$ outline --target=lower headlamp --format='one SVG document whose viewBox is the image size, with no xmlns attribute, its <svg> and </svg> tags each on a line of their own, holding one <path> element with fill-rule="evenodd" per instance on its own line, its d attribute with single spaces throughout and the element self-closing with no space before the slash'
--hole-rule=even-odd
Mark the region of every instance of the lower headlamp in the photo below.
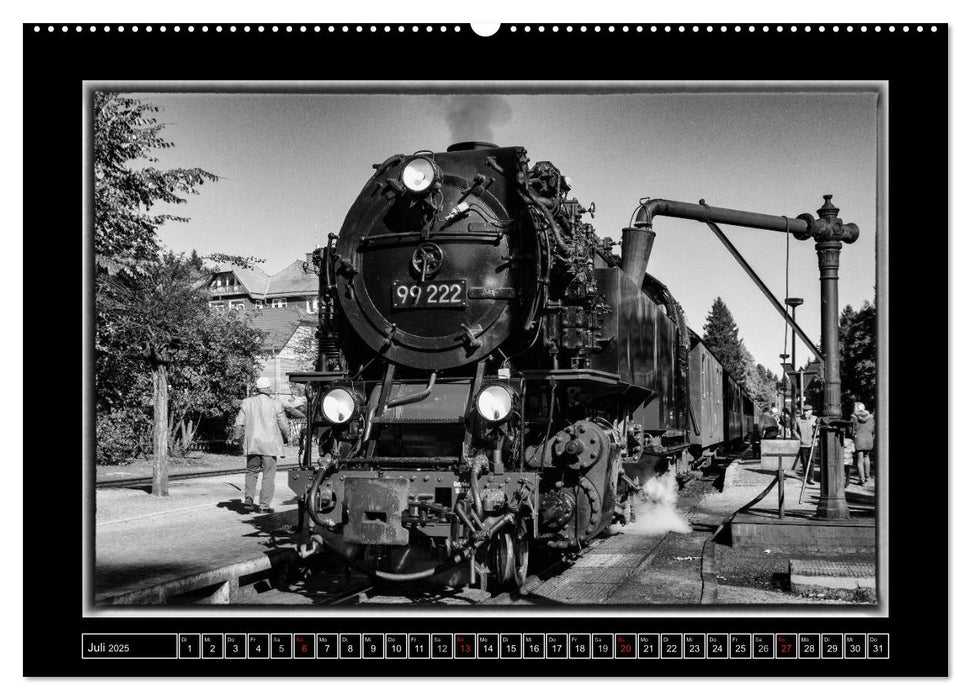
<svg viewBox="0 0 971 700">
<path fill-rule="evenodd" d="M 343 388 L 335 388 L 327 392 L 324 396 L 321 407 L 322 414 L 327 421 L 335 425 L 341 425 L 350 421 L 357 411 L 357 402 L 351 392 Z"/>
<path fill-rule="evenodd" d="M 507 420 L 511 414 L 514 403 L 514 393 L 503 385 L 490 385 L 481 390 L 476 400 L 476 407 L 479 414 L 483 419 L 491 423 L 497 423 Z"/>
</svg>

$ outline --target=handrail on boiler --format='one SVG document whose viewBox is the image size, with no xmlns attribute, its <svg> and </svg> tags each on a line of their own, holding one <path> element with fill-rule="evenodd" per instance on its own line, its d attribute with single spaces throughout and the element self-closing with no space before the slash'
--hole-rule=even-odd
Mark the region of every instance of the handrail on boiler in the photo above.
<svg viewBox="0 0 971 700">
<path fill-rule="evenodd" d="M 431 372 L 426 388 L 421 391 L 415 393 L 403 395 L 390 400 L 386 403 L 386 408 L 421 402 L 429 397 L 436 382 L 436 372 Z"/>
</svg>

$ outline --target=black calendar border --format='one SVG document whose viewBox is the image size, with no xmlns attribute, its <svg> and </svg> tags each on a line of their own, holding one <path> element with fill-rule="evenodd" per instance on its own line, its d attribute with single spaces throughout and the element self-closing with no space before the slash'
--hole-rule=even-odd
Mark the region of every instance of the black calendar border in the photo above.
<svg viewBox="0 0 971 700">
<path fill-rule="evenodd" d="M 130 31 L 94 32 L 24 24 L 24 138 L 25 276 L 43 260 L 45 274 L 82 290 L 78 229 L 83 146 L 79 114 L 86 80 L 138 81 L 411 80 L 520 80 L 889 81 L 890 112 L 889 195 L 895 230 L 890 248 L 891 449 L 897 474 L 917 469 L 940 487 L 947 474 L 946 436 L 938 437 L 947 407 L 947 387 L 936 375 L 931 382 L 916 358 L 946 357 L 948 234 L 948 27 L 882 26 L 882 32 L 818 31 L 818 24 L 793 32 L 735 30 L 707 32 L 706 26 L 638 31 L 582 31 L 511 32 L 506 26 L 493 38 L 476 37 L 466 25 L 461 32 L 403 32 L 322 31 L 219 32 L 194 24 L 195 31 Z M 770 676 L 946 675 L 948 671 L 948 516 L 900 489 L 890 494 L 890 618 L 785 618 L 784 622 L 752 617 L 635 619 L 612 607 L 596 618 L 397 617 L 322 619 L 247 617 L 245 610 L 232 617 L 166 618 L 83 618 L 80 591 L 82 564 L 81 522 L 87 515 L 79 497 L 86 475 L 71 461 L 37 480 L 42 455 L 33 454 L 24 463 L 24 675 L 39 676 L 448 675 L 615 675 Z M 598 660 L 452 660 L 445 664 L 414 660 L 343 660 L 337 670 L 301 660 L 81 661 L 76 649 L 82 632 L 317 632 L 578 632 L 755 632 L 781 626 L 798 633 L 890 633 L 893 653 L 890 661 L 796 660 L 793 664 L 758 660 L 652 661 L 650 665 Z M 24 375 L 41 390 L 27 393 L 25 415 L 42 418 L 25 422 L 25 445 L 47 445 L 56 430 L 60 444 L 83 443 L 82 427 L 73 414 L 82 399 L 80 387 L 91 371 L 78 363 L 85 316 L 58 303 L 59 315 L 25 313 Z M 433 59 L 418 68 L 390 58 L 413 51 L 417 40 Z M 914 533 L 910 518 L 919 514 L 922 530 Z M 838 152 L 827 157 L 839 168 Z"/>
</svg>

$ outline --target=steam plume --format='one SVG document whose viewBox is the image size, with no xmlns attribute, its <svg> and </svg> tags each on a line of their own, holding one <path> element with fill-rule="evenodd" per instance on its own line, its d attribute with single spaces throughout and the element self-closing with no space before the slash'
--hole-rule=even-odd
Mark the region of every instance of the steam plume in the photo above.
<svg viewBox="0 0 971 700">
<path fill-rule="evenodd" d="M 647 535 L 659 535 L 671 532 L 686 534 L 691 532 L 692 528 L 686 517 L 676 507 L 678 496 L 674 469 L 668 469 L 665 473 L 653 476 L 644 484 L 640 495 L 636 496 L 634 510 L 636 520 L 625 528 L 623 532 Z"/>
<path fill-rule="evenodd" d="M 494 142 L 495 138 L 493 129 L 506 123 L 512 117 L 512 108 L 507 98 L 497 95 L 457 95 L 446 98 L 445 118 L 450 131 L 450 144 L 465 141 L 483 141 Z"/>
</svg>

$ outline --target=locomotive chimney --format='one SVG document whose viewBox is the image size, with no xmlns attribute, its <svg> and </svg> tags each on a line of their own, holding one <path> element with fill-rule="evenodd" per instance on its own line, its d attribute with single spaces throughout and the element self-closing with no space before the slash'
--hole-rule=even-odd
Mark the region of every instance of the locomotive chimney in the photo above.
<svg viewBox="0 0 971 700">
<path fill-rule="evenodd" d="M 655 233 L 650 226 L 640 228 L 624 228 L 622 234 L 622 269 L 639 287 L 642 283 L 651 254 L 655 237 Z"/>
<path fill-rule="evenodd" d="M 474 150 L 482 150 L 497 149 L 500 147 L 493 143 L 482 141 L 467 141 L 463 142 L 459 142 L 451 145 L 447 148 L 447 152 L 465 151 Z"/>
</svg>

